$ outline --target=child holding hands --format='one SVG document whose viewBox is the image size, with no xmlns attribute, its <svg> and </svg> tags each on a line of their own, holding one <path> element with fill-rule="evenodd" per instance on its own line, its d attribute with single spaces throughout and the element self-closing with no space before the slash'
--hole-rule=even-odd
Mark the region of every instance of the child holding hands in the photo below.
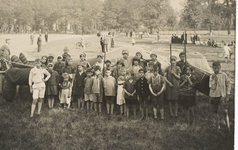
<svg viewBox="0 0 238 150">
<path fill-rule="evenodd" d="M 159 69 L 157 65 L 154 65 L 154 67 L 153 71 L 154 75 L 148 80 L 149 85 L 149 89 L 151 93 L 151 97 L 153 108 L 154 115 L 154 119 L 157 119 L 157 108 L 159 105 L 160 109 L 161 118 L 163 121 L 164 117 L 163 100 L 163 92 L 165 89 L 165 82 L 163 76 L 162 77 L 159 73 Z"/>
<path fill-rule="evenodd" d="M 175 115 L 176 119 L 177 118 L 178 106 L 179 88 L 180 89 L 179 83 L 180 81 L 180 75 L 181 71 L 179 67 L 180 66 L 176 66 L 176 61 L 177 57 L 175 56 L 171 56 L 170 60 L 171 64 L 171 66 L 169 66 L 166 68 L 164 76 L 167 83 L 166 90 L 166 95 L 167 99 L 169 102 L 170 112 L 171 118 Z M 174 112 L 173 114 L 172 104 L 174 104 Z"/>
</svg>

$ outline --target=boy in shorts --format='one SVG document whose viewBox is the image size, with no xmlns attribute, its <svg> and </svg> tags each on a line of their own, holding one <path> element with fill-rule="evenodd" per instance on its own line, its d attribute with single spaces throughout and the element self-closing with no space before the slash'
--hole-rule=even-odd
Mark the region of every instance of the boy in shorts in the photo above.
<svg viewBox="0 0 238 150">
<path fill-rule="evenodd" d="M 149 84 L 149 88 L 151 93 L 151 97 L 153 108 L 154 115 L 154 119 L 157 119 L 157 107 L 160 106 L 160 111 L 162 121 L 164 118 L 163 99 L 163 93 L 165 89 L 166 82 L 164 81 L 164 77 L 159 74 L 158 71 L 159 70 L 157 65 L 154 65 L 154 75 L 150 78 L 148 82 Z"/>
<path fill-rule="evenodd" d="M 30 92 L 33 93 L 33 100 L 31 108 L 31 113 L 30 117 L 33 117 L 36 105 L 38 102 L 38 115 L 40 115 L 41 107 L 42 107 L 42 103 L 44 99 L 45 89 L 45 83 L 50 77 L 51 76 L 49 72 L 45 69 L 41 68 L 41 59 L 36 59 L 35 62 L 35 67 L 31 69 L 30 73 L 29 74 L 29 80 Z M 44 75 L 46 75 L 46 77 L 44 80 Z"/>
<path fill-rule="evenodd" d="M 94 70 L 95 76 L 93 78 L 93 83 L 92 88 L 94 95 L 94 107 L 96 113 L 97 111 L 97 106 L 99 110 L 99 113 L 101 113 L 101 108 L 103 100 L 102 101 L 103 97 L 102 99 L 103 93 L 103 78 L 101 74 L 101 67 L 99 66 L 95 66 Z"/>
<path fill-rule="evenodd" d="M 115 78 L 111 76 L 111 70 L 107 69 L 109 70 L 106 70 L 106 73 L 104 79 L 103 77 L 103 81 L 104 91 L 105 97 L 107 108 L 107 114 L 109 114 L 110 110 L 111 107 L 111 114 L 113 115 L 114 104 L 116 93 L 116 80 Z"/>
<path fill-rule="evenodd" d="M 138 70 L 140 78 L 137 81 L 135 87 L 136 85 L 137 98 L 139 102 L 140 106 L 141 116 L 142 114 L 141 120 L 144 119 L 144 108 L 146 111 L 145 110 L 146 114 L 146 120 L 148 117 L 148 98 L 150 94 L 149 86 L 148 81 L 145 77 L 145 70 L 143 69 Z"/>
<path fill-rule="evenodd" d="M 221 66 L 219 61 L 214 61 L 212 65 L 214 72 L 215 73 L 210 76 L 209 84 L 210 90 L 209 96 L 210 98 L 210 103 L 212 102 L 215 106 L 215 111 L 217 119 L 217 126 L 218 130 L 220 129 L 219 118 L 219 108 L 224 111 L 225 115 L 225 119 L 229 132 L 230 130 L 230 126 L 229 121 L 228 110 L 226 107 L 226 102 L 230 101 L 229 100 L 231 85 L 230 87 L 230 82 L 228 76 L 224 73 L 219 70 L 221 70 Z"/>
</svg>

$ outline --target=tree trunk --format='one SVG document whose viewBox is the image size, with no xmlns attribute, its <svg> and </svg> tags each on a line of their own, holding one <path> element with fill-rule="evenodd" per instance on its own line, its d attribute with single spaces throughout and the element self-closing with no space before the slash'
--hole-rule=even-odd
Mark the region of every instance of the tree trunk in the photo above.
<svg viewBox="0 0 238 150">
<path fill-rule="evenodd" d="M 227 24 L 228 34 L 228 35 L 232 34 L 230 32 L 230 24 L 231 18 L 231 14 L 228 14 Z M 229 8 L 229 0 L 226 0 L 227 8 Z"/>
<path fill-rule="evenodd" d="M 66 35 L 67 27 L 67 20 L 65 20 L 65 33 Z"/>
</svg>

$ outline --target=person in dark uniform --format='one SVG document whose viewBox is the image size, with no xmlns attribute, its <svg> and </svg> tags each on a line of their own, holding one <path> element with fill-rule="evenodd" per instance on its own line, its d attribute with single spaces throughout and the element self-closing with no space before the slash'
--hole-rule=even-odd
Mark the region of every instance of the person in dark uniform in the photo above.
<svg viewBox="0 0 238 150">
<path fill-rule="evenodd" d="M 185 59 L 186 55 L 185 52 L 181 52 L 179 55 L 180 59 L 181 60 L 177 62 L 176 65 L 177 67 L 178 65 L 181 71 L 181 75 L 187 74 L 186 73 L 185 67 L 189 64 L 186 62 L 185 63 Z"/>
<path fill-rule="evenodd" d="M 48 34 L 49 33 L 45 32 L 45 42 L 48 42 Z"/>
<path fill-rule="evenodd" d="M 183 44 L 184 38 L 184 31 L 183 34 L 181 36 L 181 44 Z"/>
<path fill-rule="evenodd" d="M 187 44 L 187 34 L 185 30 L 185 34 L 184 39 L 185 44 Z"/>
<path fill-rule="evenodd" d="M 104 35 L 103 34 L 100 38 L 100 43 L 102 50 L 102 52 L 105 52 L 104 45 L 104 41 L 103 43 L 104 39 Z"/>
<path fill-rule="evenodd" d="M 38 52 L 42 51 L 41 50 L 41 48 L 42 42 L 41 35 L 40 33 L 37 41 L 38 48 Z"/>
</svg>

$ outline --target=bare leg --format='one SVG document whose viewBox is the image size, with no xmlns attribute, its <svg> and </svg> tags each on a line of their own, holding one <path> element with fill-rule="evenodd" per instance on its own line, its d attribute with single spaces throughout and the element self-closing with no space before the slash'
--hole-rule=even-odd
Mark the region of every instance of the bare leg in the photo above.
<svg viewBox="0 0 238 150">
<path fill-rule="evenodd" d="M 175 116 L 173 114 L 172 108 L 172 104 L 173 103 L 169 102 L 170 114 L 171 116 Z"/>
<path fill-rule="evenodd" d="M 148 108 L 146 108 L 146 120 L 148 117 Z"/>
<path fill-rule="evenodd" d="M 230 125 L 229 121 L 228 110 L 226 109 L 224 110 L 225 114 L 225 118 L 228 129 L 229 132 L 230 130 Z"/>
<path fill-rule="evenodd" d="M 109 114 L 110 110 L 110 104 L 109 103 L 105 104 L 107 105 L 107 114 Z"/>
<path fill-rule="evenodd" d="M 177 111 L 178 113 L 178 102 L 174 102 L 175 115 L 176 116 L 178 116 Z"/>
<path fill-rule="evenodd" d="M 219 118 L 219 113 L 216 114 L 217 124 L 217 129 L 219 130 L 220 129 Z"/>
<path fill-rule="evenodd" d="M 48 103 L 48 107 L 51 108 L 51 97 L 49 96 L 47 97 Z"/>
<path fill-rule="evenodd" d="M 81 107 L 82 98 L 78 98 L 78 108 L 82 108 Z"/>
<path fill-rule="evenodd" d="M 155 106 L 153 106 L 154 118 L 157 118 L 157 107 Z"/>
<path fill-rule="evenodd" d="M 136 119 L 136 106 L 133 106 L 134 119 Z"/>
<path fill-rule="evenodd" d="M 96 113 L 97 111 L 97 103 L 95 101 L 94 105 L 94 109 Z"/>
<path fill-rule="evenodd" d="M 118 106 L 120 107 L 120 113 L 122 116 L 123 112 L 123 105 Z"/>
<path fill-rule="evenodd" d="M 33 99 L 32 105 L 31 108 L 31 113 L 30 117 L 33 117 L 35 109 L 37 103 L 37 99 Z"/>
<path fill-rule="evenodd" d="M 93 102 L 89 101 L 90 105 L 91 105 L 90 108 L 92 111 L 93 107 Z"/>
<path fill-rule="evenodd" d="M 102 104 L 100 102 L 98 103 L 99 109 L 100 114 L 101 112 L 101 108 Z"/>
<path fill-rule="evenodd" d="M 124 115 L 128 114 L 127 113 L 127 108 L 126 104 L 123 104 L 124 108 Z"/>
<path fill-rule="evenodd" d="M 41 97 L 38 103 L 38 115 L 40 115 L 41 111 L 42 103 L 44 99 L 42 98 Z"/>
<path fill-rule="evenodd" d="M 89 99 L 86 103 L 87 107 L 87 110 L 89 110 L 89 104 L 90 102 Z"/>
<path fill-rule="evenodd" d="M 160 108 L 161 119 L 163 120 L 164 118 L 164 109 L 162 108 Z"/>
<path fill-rule="evenodd" d="M 141 119 L 145 118 L 144 117 L 144 107 L 142 106 L 143 104 L 140 106 L 141 115 Z"/>
<path fill-rule="evenodd" d="M 82 107 L 81 109 L 84 109 L 85 100 L 82 98 L 81 97 Z"/>
<path fill-rule="evenodd" d="M 129 105 L 127 108 L 127 112 L 126 115 L 127 113 L 127 118 L 129 118 L 129 114 L 130 110 L 129 109 Z"/>
<path fill-rule="evenodd" d="M 55 107 L 54 106 L 55 101 L 55 97 L 53 96 L 51 100 L 51 108 Z"/>
<path fill-rule="evenodd" d="M 114 109 L 114 104 L 111 104 L 111 115 L 113 115 Z"/>
</svg>

